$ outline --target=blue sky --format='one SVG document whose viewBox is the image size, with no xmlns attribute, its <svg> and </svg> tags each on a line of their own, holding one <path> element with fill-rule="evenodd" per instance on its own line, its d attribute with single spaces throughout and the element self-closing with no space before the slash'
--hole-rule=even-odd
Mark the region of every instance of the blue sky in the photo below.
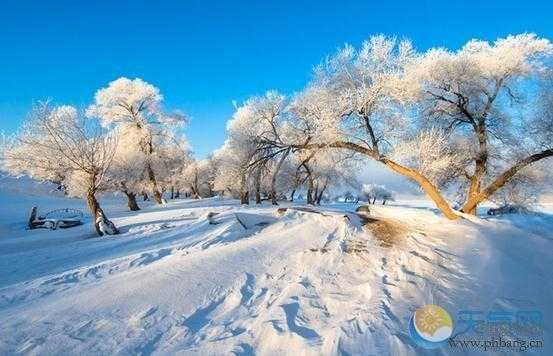
<svg viewBox="0 0 553 356">
<path fill-rule="evenodd" d="M 185 131 L 197 156 L 202 157 L 222 144 L 225 134 L 225 123 L 233 111 L 232 100 L 241 101 L 250 95 L 262 93 L 271 88 L 290 93 L 301 89 L 308 79 L 311 69 L 324 57 L 346 42 L 358 45 L 371 34 L 395 35 L 401 38 L 410 38 L 418 49 L 423 50 L 433 46 L 458 47 L 471 38 L 494 39 L 511 33 L 530 32 L 553 39 L 553 5 L 548 1 L 455 1 L 233 1 L 40 1 L 4 0 L 0 6 L 0 131 L 10 134 L 16 130 L 34 101 L 49 98 L 60 104 L 71 104 L 83 107 L 92 101 L 94 91 L 120 76 L 139 77 L 159 87 L 164 95 L 169 108 L 183 110 L 191 116 L 191 122 Z"/>
</svg>

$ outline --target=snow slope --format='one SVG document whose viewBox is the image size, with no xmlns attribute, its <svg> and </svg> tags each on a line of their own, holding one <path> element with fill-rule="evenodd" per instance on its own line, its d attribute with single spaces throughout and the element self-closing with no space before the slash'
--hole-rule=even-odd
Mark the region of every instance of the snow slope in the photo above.
<svg viewBox="0 0 553 356">
<path fill-rule="evenodd" d="M 353 205 L 331 205 L 320 208 L 321 214 L 290 209 L 280 215 L 273 206 L 241 207 L 236 201 L 213 198 L 196 201 L 188 200 L 173 201 L 163 207 L 149 206 L 137 213 L 125 212 L 120 200 L 108 200 L 104 203 L 123 233 L 115 237 L 97 238 L 92 235 L 90 224 L 62 231 L 24 230 L 23 223 L 2 218 L 0 228 L 0 354 L 122 354 L 143 354 L 329 355 L 336 354 L 392 355 L 421 353 L 408 334 L 408 321 L 415 309 L 423 304 L 436 303 L 453 313 L 462 308 L 539 308 L 546 318 L 544 354 L 551 354 L 552 334 L 547 322 L 553 315 L 553 278 L 549 270 L 553 264 L 553 216 L 546 214 L 488 219 L 472 218 L 450 223 L 425 207 L 402 204 L 373 207 L 373 216 L 402 222 L 408 233 L 391 246 L 382 244 L 361 225 L 361 220 L 352 213 Z M 65 198 L 36 197 L 16 203 L 18 211 L 37 201 L 44 206 L 66 204 L 82 205 L 79 201 Z M 245 229 L 236 218 L 236 212 L 252 228 Z M 15 195 L 1 193 L 4 205 Z M 218 213 L 210 224 L 206 216 L 211 212 Z M 445 348 L 436 352 L 445 354 L 456 352 Z"/>
</svg>

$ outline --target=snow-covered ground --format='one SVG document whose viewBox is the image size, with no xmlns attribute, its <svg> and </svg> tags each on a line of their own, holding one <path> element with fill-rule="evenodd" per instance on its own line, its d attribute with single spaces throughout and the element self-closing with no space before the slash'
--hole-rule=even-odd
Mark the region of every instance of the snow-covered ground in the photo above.
<svg viewBox="0 0 553 356">
<path fill-rule="evenodd" d="M 503 310 L 539 309 L 545 317 L 544 349 L 528 351 L 552 355 L 553 285 L 553 215 L 546 212 L 534 215 L 479 219 L 470 218 L 450 223 L 419 201 L 399 201 L 390 206 L 372 206 L 372 217 L 398 225 L 402 233 L 383 242 L 361 224 L 362 220 L 352 212 L 357 206 L 350 204 L 332 204 L 317 208 L 322 214 L 292 209 L 280 213 L 271 205 L 240 207 L 236 201 L 219 198 L 171 201 L 165 206 L 148 205 L 140 212 L 126 212 L 123 198 L 103 200 L 106 211 L 123 232 L 118 236 L 97 238 L 89 224 L 65 230 L 25 230 L 26 213 L 34 203 L 42 210 L 60 206 L 83 207 L 82 201 L 37 192 L 24 195 L 5 186 L 0 192 L 0 355 L 112 354 L 297 355 L 402 355 L 422 352 L 409 337 L 408 322 L 417 307 L 434 302 L 455 315 L 460 309 Z M 433 353 L 458 354 L 455 349 L 441 348 Z M 217 212 L 211 225 L 206 215 Z"/>
</svg>

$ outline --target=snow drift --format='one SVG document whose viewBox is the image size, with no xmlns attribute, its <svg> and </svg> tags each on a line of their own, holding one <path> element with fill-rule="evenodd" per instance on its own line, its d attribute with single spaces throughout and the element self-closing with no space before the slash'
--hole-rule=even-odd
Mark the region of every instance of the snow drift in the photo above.
<svg viewBox="0 0 553 356">
<path fill-rule="evenodd" d="M 164 206 L 150 206 L 137 213 L 124 212 L 107 202 L 122 233 L 113 237 L 95 238 L 90 224 L 62 231 L 24 230 L 23 224 L 2 219 L 0 246 L 0 354 L 202 354 L 271 355 L 294 354 L 317 355 L 348 354 L 383 355 L 413 354 L 422 352 L 409 337 L 408 322 L 415 309 L 427 303 L 439 304 L 454 315 L 457 310 L 476 306 L 481 309 L 537 307 L 547 317 L 553 315 L 553 279 L 548 271 L 553 263 L 553 216 L 546 214 L 449 222 L 428 209 L 410 206 L 374 206 L 371 217 L 403 225 L 402 234 L 390 243 L 382 243 L 354 212 L 356 205 L 331 205 L 318 209 L 319 214 L 301 208 L 278 212 L 274 206 L 242 207 L 230 199 L 176 200 Z M 545 323 L 545 350 L 551 343 L 551 329 Z M 44 203 L 57 204 L 64 198 L 42 198 Z M 216 212 L 216 224 L 210 224 L 207 214 Z M 454 352 L 443 348 L 442 353 Z M 23 209 L 24 201 L 16 207 Z"/>
</svg>

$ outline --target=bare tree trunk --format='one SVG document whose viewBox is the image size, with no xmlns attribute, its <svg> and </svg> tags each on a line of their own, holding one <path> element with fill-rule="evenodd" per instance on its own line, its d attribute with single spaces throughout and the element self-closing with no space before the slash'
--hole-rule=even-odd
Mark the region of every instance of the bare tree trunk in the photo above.
<svg viewBox="0 0 553 356">
<path fill-rule="evenodd" d="M 325 179 L 325 182 L 321 190 L 320 191 L 318 196 L 316 200 L 317 205 L 320 205 L 321 203 L 322 198 L 324 193 L 327 188 L 328 184 L 328 179 L 329 178 Z"/>
<path fill-rule="evenodd" d="M 241 204 L 249 204 L 249 192 L 246 187 L 246 176 L 245 172 L 242 172 L 241 176 L 241 180 L 240 193 Z"/>
<path fill-rule="evenodd" d="M 130 210 L 132 211 L 136 211 L 140 210 L 136 200 L 136 193 L 129 191 L 124 181 L 123 180 L 120 184 L 122 192 L 126 195 L 127 199 L 127 203 Z"/>
<path fill-rule="evenodd" d="M 313 200 L 312 193 L 312 189 L 310 188 L 308 188 L 306 196 L 307 198 L 307 204 L 312 205 L 314 205 Z"/>
<path fill-rule="evenodd" d="M 136 198 L 136 194 L 132 192 L 126 191 L 128 190 L 123 190 L 123 193 L 126 195 L 127 199 L 128 208 L 132 211 L 139 211 L 140 209 L 137 203 Z"/>
<path fill-rule="evenodd" d="M 468 201 L 475 198 L 480 192 L 481 188 L 481 180 L 477 177 L 476 173 L 470 177 L 470 181 L 469 188 L 467 196 L 467 201 Z M 467 214 L 476 215 L 476 206 L 474 206 L 471 210 L 466 212 Z"/>
<path fill-rule="evenodd" d="M 149 200 L 149 196 L 148 196 L 147 192 L 144 191 L 140 194 L 142 194 L 143 200 L 143 201 L 147 201 Z"/>
<path fill-rule="evenodd" d="M 314 205 L 313 193 L 314 187 L 314 181 L 311 173 L 311 169 L 309 167 L 307 160 L 302 163 L 306 171 L 307 175 L 307 177 L 306 178 L 308 182 L 307 199 L 307 204 Z"/>
<path fill-rule="evenodd" d="M 179 199 L 180 197 L 180 190 L 178 189 L 176 189 L 175 195 L 175 199 Z"/>
<path fill-rule="evenodd" d="M 249 204 L 249 193 L 246 189 L 245 191 L 242 191 L 240 195 L 241 203 L 242 204 Z"/>
<path fill-rule="evenodd" d="M 307 200 L 307 204 L 314 205 L 313 193 L 314 187 L 313 180 L 310 175 L 308 181 Z"/>
<path fill-rule="evenodd" d="M 386 204 L 386 200 L 383 200 L 382 203 L 382 205 L 385 205 Z"/>
<path fill-rule="evenodd" d="M 376 201 L 376 197 L 373 197 L 372 204 L 374 205 Z"/>
<path fill-rule="evenodd" d="M 318 182 L 317 182 L 314 187 L 314 189 L 312 195 L 312 201 L 314 205 L 317 203 L 318 193 L 319 189 L 319 185 Z"/>
<path fill-rule="evenodd" d="M 156 179 L 155 174 L 152 167 L 150 162 L 148 160 L 145 167 L 150 183 L 152 187 L 152 193 L 157 204 L 163 204 L 162 195 L 158 188 Z M 154 151 L 153 146 L 152 139 L 149 134 L 147 140 L 141 143 L 142 151 L 150 158 Z M 143 128 L 139 125 L 138 126 L 139 128 Z"/>
<path fill-rule="evenodd" d="M 486 174 L 487 170 L 488 155 L 487 140 L 487 136 L 485 122 L 482 120 L 474 127 L 478 138 L 479 150 L 475 159 L 475 169 L 473 174 L 470 178 L 470 182 L 467 197 L 467 201 L 475 198 L 480 193 L 482 181 Z M 466 211 L 467 214 L 476 215 L 477 205 L 475 205 L 470 211 Z"/>
<path fill-rule="evenodd" d="M 260 204 L 262 203 L 261 196 L 261 167 L 258 167 L 255 174 L 255 194 L 256 204 Z"/>
<path fill-rule="evenodd" d="M 191 190 L 193 199 L 199 199 L 200 197 L 199 181 L 198 172 L 196 168 L 194 175 L 194 178 L 192 183 Z"/>
<path fill-rule="evenodd" d="M 323 196 L 324 190 L 321 190 L 316 197 L 315 203 L 320 206 L 321 202 Z"/>
<path fill-rule="evenodd" d="M 159 204 L 162 204 L 162 196 L 157 186 L 157 182 L 155 176 L 155 174 L 150 164 L 148 163 L 147 162 L 146 167 L 148 177 L 152 186 L 152 193 L 154 197 L 155 202 Z"/>
<path fill-rule="evenodd" d="M 428 179 L 418 172 L 414 170 L 400 165 L 386 158 L 381 158 L 380 162 L 384 164 L 393 170 L 413 180 L 419 184 L 419 185 L 448 219 L 453 220 L 460 218 L 451 208 L 447 202 L 442 196 L 438 190 Z"/>
<path fill-rule="evenodd" d="M 170 191 L 170 199 L 174 199 L 175 197 L 175 191 L 174 186 L 171 186 Z"/>
<path fill-rule="evenodd" d="M 293 189 L 290 196 L 290 201 L 292 202 L 294 201 L 294 197 L 296 192 L 296 189 Z"/>
</svg>

